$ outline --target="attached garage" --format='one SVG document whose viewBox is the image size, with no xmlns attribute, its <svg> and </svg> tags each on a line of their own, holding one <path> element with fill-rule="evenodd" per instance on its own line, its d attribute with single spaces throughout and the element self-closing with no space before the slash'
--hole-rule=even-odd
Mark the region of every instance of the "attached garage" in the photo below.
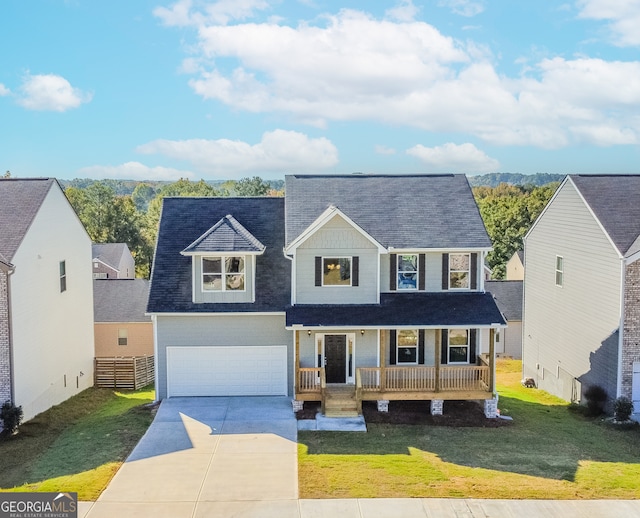
<svg viewBox="0 0 640 518">
<path fill-rule="evenodd" d="M 243 396 L 266 395 L 287 395 L 287 346 L 167 346 L 167 397 L 188 396 Z"/>
</svg>

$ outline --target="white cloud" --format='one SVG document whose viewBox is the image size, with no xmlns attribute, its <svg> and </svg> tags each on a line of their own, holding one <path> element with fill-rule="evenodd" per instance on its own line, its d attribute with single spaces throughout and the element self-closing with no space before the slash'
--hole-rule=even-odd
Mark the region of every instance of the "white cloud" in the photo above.
<svg viewBox="0 0 640 518">
<path fill-rule="evenodd" d="M 386 11 L 385 14 L 386 17 L 397 21 L 406 22 L 413 21 L 419 10 L 413 3 L 412 0 L 400 0 L 396 6 Z"/>
<path fill-rule="evenodd" d="M 264 0 L 221 0 L 206 4 L 198 1 L 198 6 L 203 10 L 199 11 L 193 10 L 193 0 L 179 0 L 169 7 L 157 7 L 152 13 L 161 20 L 165 26 L 201 26 L 205 24 L 220 24 L 224 25 L 234 20 L 240 20 L 250 18 L 258 11 L 266 10 L 270 7 L 268 2 Z"/>
<path fill-rule="evenodd" d="M 577 5 L 580 10 L 579 15 L 580 18 L 598 20 L 608 22 L 608 27 L 611 33 L 612 41 L 617 45 L 625 47 L 628 46 L 640 46 L 640 32 L 637 27 L 640 27 L 640 2 L 637 0 L 578 0 Z"/>
<path fill-rule="evenodd" d="M 93 94 L 86 93 L 72 86 L 65 78 L 58 75 L 50 74 L 44 74 L 42 75 L 27 75 L 24 79 L 23 83 L 20 88 L 20 94 L 18 99 L 18 103 L 25 108 L 33 110 L 52 111 L 62 112 L 79 106 L 90 101 Z"/>
<path fill-rule="evenodd" d="M 193 172 L 163 167 L 150 167 L 138 162 L 128 162 L 123 164 L 115 166 L 100 166 L 98 165 L 81 168 L 78 172 L 80 176 L 89 178 L 102 179 L 106 178 L 132 180 L 149 180 L 170 181 L 177 180 L 181 178 L 194 179 L 195 175 Z"/>
<path fill-rule="evenodd" d="M 318 24 L 302 23 L 294 27 L 272 23 L 205 24 L 198 29 L 197 53 L 186 58 L 183 70 L 193 75 L 189 83 L 198 95 L 240 110 L 256 113 L 278 113 L 317 127 L 325 127 L 332 121 L 374 121 L 401 127 L 412 127 L 432 132 L 469 134 L 494 145 L 529 145 L 551 149 L 576 144 L 611 145 L 615 143 L 640 143 L 640 61 L 616 62 L 590 58 L 568 60 L 559 58 L 529 63 L 521 76 L 511 77 L 499 73 L 489 49 L 472 41 L 462 43 L 444 35 L 431 25 L 420 21 L 400 22 L 387 18 L 381 20 L 359 11 L 345 9 L 334 15 L 325 15 Z"/>
<path fill-rule="evenodd" d="M 418 158 L 425 164 L 435 171 L 453 171 L 463 173 L 483 173 L 494 172 L 498 170 L 500 165 L 498 161 L 490 157 L 470 143 L 466 143 L 459 145 L 452 143 L 443 144 L 445 145 L 428 148 L 422 145 L 417 145 L 407 150 L 406 153 Z"/>
<path fill-rule="evenodd" d="M 383 145 L 376 145 L 375 148 L 375 152 L 376 154 L 385 155 L 392 155 L 396 154 L 396 150 L 393 148 L 388 147 Z"/>
<path fill-rule="evenodd" d="M 10 94 L 11 93 L 10 91 L 4 84 L 0 83 L 0 96 L 6 96 Z"/>
<path fill-rule="evenodd" d="M 326 138 L 313 139 L 299 132 L 279 130 L 264 133 L 260 142 L 252 145 L 245 142 L 225 139 L 213 140 L 196 139 L 179 141 L 167 140 L 156 140 L 138 147 L 137 151 L 144 154 L 159 154 L 191 163 L 199 172 L 213 175 L 226 176 L 250 173 L 271 173 L 320 171 L 332 167 L 338 163 L 338 153 L 334 145 Z"/>
<path fill-rule="evenodd" d="M 439 0 L 438 5 L 442 7 L 447 7 L 455 14 L 467 17 L 472 17 L 477 15 L 484 11 L 486 2 L 477 0 Z"/>
</svg>

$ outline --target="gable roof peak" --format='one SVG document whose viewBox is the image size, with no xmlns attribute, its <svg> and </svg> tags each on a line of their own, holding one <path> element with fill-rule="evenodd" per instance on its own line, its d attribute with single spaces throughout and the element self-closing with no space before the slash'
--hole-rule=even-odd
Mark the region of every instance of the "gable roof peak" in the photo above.
<svg viewBox="0 0 640 518">
<path fill-rule="evenodd" d="M 240 223 L 231 214 L 227 214 L 208 230 L 181 252 L 181 254 L 185 255 L 209 252 L 233 252 L 256 253 L 262 254 L 266 247 Z"/>
</svg>

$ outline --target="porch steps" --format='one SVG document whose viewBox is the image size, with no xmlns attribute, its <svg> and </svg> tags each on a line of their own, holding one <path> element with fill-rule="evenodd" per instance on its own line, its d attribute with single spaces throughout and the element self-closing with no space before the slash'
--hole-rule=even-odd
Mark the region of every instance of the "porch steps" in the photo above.
<svg viewBox="0 0 640 518">
<path fill-rule="evenodd" d="M 325 410 L 324 417 L 333 417 L 337 418 L 350 417 L 358 417 L 358 404 L 356 398 L 356 392 L 355 387 L 342 385 L 328 385 L 325 390 L 325 401 L 324 406 Z"/>
</svg>

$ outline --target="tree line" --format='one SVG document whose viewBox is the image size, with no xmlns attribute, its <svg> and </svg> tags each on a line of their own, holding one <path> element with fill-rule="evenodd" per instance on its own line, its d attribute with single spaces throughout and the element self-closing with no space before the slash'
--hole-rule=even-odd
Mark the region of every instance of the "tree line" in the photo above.
<svg viewBox="0 0 640 518">
<path fill-rule="evenodd" d="M 184 179 L 171 183 L 76 180 L 67 183 L 65 193 L 94 243 L 126 242 L 136 261 L 136 277 L 149 278 L 163 198 L 181 196 L 213 197 L 218 196 L 284 196 L 284 186 L 282 181 L 270 182 L 257 177 L 211 184 L 202 180 L 196 182 Z M 540 186 L 502 183 L 496 186 L 477 186 L 472 188 L 480 213 L 494 248 L 486 258 L 494 279 L 504 278 L 507 262 L 516 251 L 522 249 L 524 236 L 556 190 L 558 181 Z"/>
</svg>

